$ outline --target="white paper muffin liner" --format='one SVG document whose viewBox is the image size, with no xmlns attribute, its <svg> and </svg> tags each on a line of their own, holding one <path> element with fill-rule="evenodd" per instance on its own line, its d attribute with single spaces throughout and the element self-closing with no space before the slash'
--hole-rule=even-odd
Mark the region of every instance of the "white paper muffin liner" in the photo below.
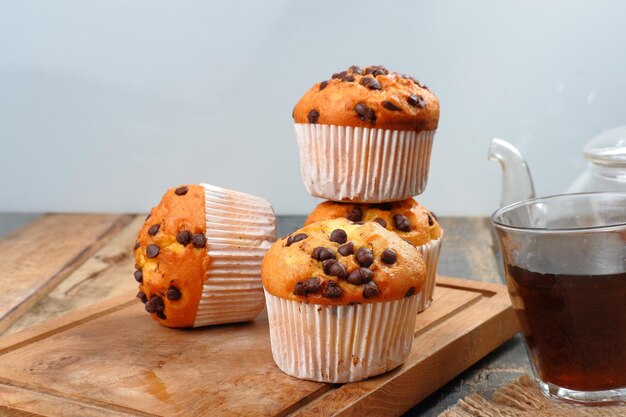
<svg viewBox="0 0 626 417">
<path fill-rule="evenodd" d="M 298 378 L 322 382 L 341 383 L 357 381 L 392 370 L 404 362 L 411 349 L 419 299 L 418 294 L 398 300 L 341 306 L 332 306 L 311 304 L 283 299 L 265 291 L 265 295 L 270 329 L 270 338 L 273 358 L 280 369 L 287 374 Z"/>
<path fill-rule="evenodd" d="M 419 298 L 418 312 L 424 311 L 431 303 L 433 297 L 436 281 L 436 275 L 441 245 L 442 235 L 439 239 L 431 240 L 428 244 L 417 246 L 423 257 L 426 267 L 426 273 L 425 282 Z"/>
<path fill-rule="evenodd" d="M 431 151 L 435 130 L 418 132 L 315 124 L 295 124 L 300 156 L 301 174 L 305 186 L 309 194 L 330 200 L 374 203 L 400 200 L 421 194 L 426 187 L 429 169 Z"/>
<path fill-rule="evenodd" d="M 262 198 L 201 183 L 205 190 L 205 203 L 207 250 L 211 263 L 204 279 L 203 290 L 195 320 L 194 327 L 200 326 L 253 320 L 263 310 L 264 301 L 260 269 L 263 256 L 276 239 L 276 220 L 270 203 Z"/>
</svg>

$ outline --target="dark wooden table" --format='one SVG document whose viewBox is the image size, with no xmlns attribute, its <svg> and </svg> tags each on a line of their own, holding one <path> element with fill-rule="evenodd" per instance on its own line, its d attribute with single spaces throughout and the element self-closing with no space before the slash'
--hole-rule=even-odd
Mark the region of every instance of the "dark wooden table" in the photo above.
<svg viewBox="0 0 626 417">
<path fill-rule="evenodd" d="M 93 233 L 84 229 L 84 235 L 66 235 L 57 230 L 46 230 L 46 215 L 15 213 L 0 213 L 0 253 L 0 257 L 11 251 L 11 245 L 41 245 L 42 256 L 59 256 L 58 268 L 45 272 L 47 285 L 36 283 L 39 287 L 30 292 L 23 290 L 22 295 L 32 299 L 18 308 L 10 308 L 0 305 L 0 336 L 10 334 L 51 318 L 59 316 L 89 304 L 124 292 L 136 287 L 134 280 L 111 281 L 112 271 L 129 269 L 129 278 L 132 271 L 131 252 L 107 251 L 107 243 L 114 239 L 128 239 L 131 245 L 138 229 L 143 220 L 143 216 L 129 215 L 87 215 L 80 219 L 93 228 Z M 436 416 L 464 396 L 475 393 L 488 397 L 499 387 L 518 378 L 523 373 L 531 373 L 521 336 L 517 335 L 434 393 L 408 412 L 406 416 Z M 503 283 L 502 270 L 487 218 L 445 217 L 440 220 L 445 232 L 439 267 L 439 274 L 495 283 Z M 278 220 L 279 236 L 285 235 L 300 227 L 304 220 L 304 216 L 280 216 Z M 78 239 L 83 241 L 93 239 L 84 252 L 68 253 L 58 250 L 58 246 Z M 20 270 L 0 272 L 0 284 L 5 288 L 19 278 Z M 29 264 L 19 268 L 37 269 L 36 259 L 23 260 Z M 73 217 L 67 216 L 67 223 L 71 224 Z M 33 249 L 33 256 L 37 257 L 37 251 Z"/>
</svg>

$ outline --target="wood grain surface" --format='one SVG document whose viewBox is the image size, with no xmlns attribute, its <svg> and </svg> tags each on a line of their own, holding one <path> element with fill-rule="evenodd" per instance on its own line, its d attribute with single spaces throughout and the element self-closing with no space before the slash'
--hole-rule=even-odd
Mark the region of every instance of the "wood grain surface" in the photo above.
<svg viewBox="0 0 626 417">
<path fill-rule="evenodd" d="M 137 282 L 133 279 L 134 263 L 132 249 L 139 229 L 145 220 L 145 216 L 136 216 L 107 243 L 103 247 L 76 269 L 26 314 L 21 317 L 6 330 L 4 334 L 11 334 L 40 322 L 66 314 L 82 307 L 96 303 L 104 299 L 126 293 L 137 288 Z"/>
<path fill-rule="evenodd" d="M 41 217 L 0 240 L 0 254 L 2 261 L 0 272 L 0 286 L 4 289 L 0 294 L 0 333 L 7 328 L 36 303 L 45 296 L 58 284 L 109 240 L 133 218 L 128 215 L 94 214 L 49 214 Z"/>
<path fill-rule="evenodd" d="M 441 277 L 431 307 L 420 315 L 416 325 L 413 349 L 405 365 L 392 372 L 358 383 L 337 385 L 298 380 L 282 373 L 272 361 L 266 313 L 249 323 L 185 330 L 166 329 L 150 319 L 131 293 L 0 339 L 0 406 L 43 415 L 170 415 L 174 416 L 255 415 L 362 415 L 365 409 L 372 415 L 398 415 L 516 333 L 518 328 L 504 286 Z"/>
</svg>

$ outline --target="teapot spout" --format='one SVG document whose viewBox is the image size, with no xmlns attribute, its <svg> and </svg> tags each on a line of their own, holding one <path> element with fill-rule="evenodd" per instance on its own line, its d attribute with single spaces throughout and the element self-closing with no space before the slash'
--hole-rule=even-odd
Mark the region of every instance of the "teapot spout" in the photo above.
<svg viewBox="0 0 626 417">
<path fill-rule="evenodd" d="M 518 149 L 508 142 L 502 139 L 494 138 L 491 142 L 487 156 L 489 160 L 499 162 L 503 171 L 503 175 L 501 201 L 501 205 L 506 205 L 535 197 L 535 193 L 531 174 L 527 164 L 524 158 Z"/>
</svg>

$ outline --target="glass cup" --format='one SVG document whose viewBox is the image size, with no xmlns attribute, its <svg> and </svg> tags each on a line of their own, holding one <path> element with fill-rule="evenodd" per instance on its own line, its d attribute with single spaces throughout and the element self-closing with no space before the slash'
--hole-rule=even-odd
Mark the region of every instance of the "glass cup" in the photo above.
<svg viewBox="0 0 626 417">
<path fill-rule="evenodd" d="M 507 285 L 513 307 L 521 324 L 535 378 L 545 395 L 572 402 L 587 404 L 626 404 L 626 193 L 601 192 L 597 193 L 569 194 L 526 200 L 499 209 L 491 217 L 498 235 L 503 259 Z"/>
</svg>

